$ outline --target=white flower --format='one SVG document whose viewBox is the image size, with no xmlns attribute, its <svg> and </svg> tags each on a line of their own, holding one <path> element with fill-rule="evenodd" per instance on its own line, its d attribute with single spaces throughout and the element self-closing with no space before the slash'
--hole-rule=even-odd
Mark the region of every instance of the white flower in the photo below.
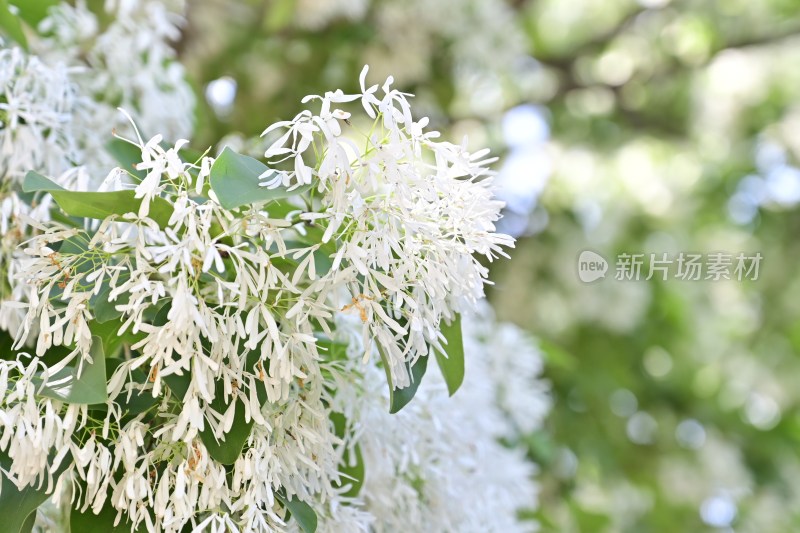
<svg viewBox="0 0 800 533">
<path fill-rule="evenodd" d="M 322 243 L 337 241 L 339 248 L 333 258 L 333 268 L 322 278 L 349 287 L 350 301 L 337 304 L 340 309 L 358 314 L 370 336 L 377 340 L 388 360 L 394 383 L 401 387 L 409 384 L 406 363 L 428 355 L 428 346 L 437 343 L 439 322 L 473 306 L 482 296 L 487 271 L 472 255 L 485 255 L 490 261 L 514 243 L 510 237 L 493 232 L 502 203 L 492 199 L 486 151 L 469 154 L 462 146 L 435 142 L 438 132 L 425 132 L 426 119 L 414 122 L 406 94 L 391 88 L 392 78 L 382 85 L 383 98 L 377 98 L 377 86 L 366 87 L 367 67 L 360 74 L 361 95 L 347 95 L 339 91 L 304 98 L 304 102 L 320 101 L 319 115 L 304 111 L 291 121 L 278 123 L 264 130 L 266 135 L 277 129 L 288 128 L 267 150 L 267 157 L 281 155 L 295 159 L 294 171 L 273 170 L 264 186 L 297 186 L 310 183 L 312 175 L 318 176 L 325 218 L 315 220 L 326 226 Z M 342 133 L 341 120 L 349 124 L 351 114 L 338 109 L 331 112 L 332 104 L 352 102 L 359 99 L 369 118 L 378 120 L 384 129 L 381 135 L 364 135 L 369 141 L 364 151 Z M 316 170 L 311 170 L 306 161 L 313 142 L 322 147 Z M 289 311 L 294 315 L 301 311 L 301 300 Z M 406 321 L 414 326 L 409 330 L 403 325 Z"/>
<path fill-rule="evenodd" d="M 339 383 L 335 406 L 353 423 L 349 442 L 360 446 L 367 473 L 362 491 L 364 510 L 372 516 L 371 531 L 419 531 L 500 532 L 529 530 L 531 526 L 515 519 L 518 509 L 535 507 L 537 490 L 532 478 L 534 467 L 524 459 L 524 449 L 501 446 L 498 439 L 518 436 L 502 412 L 509 406 L 506 394 L 520 391 L 515 387 L 508 391 L 508 379 L 524 381 L 529 389 L 514 406 L 530 401 L 543 408 L 523 429 L 528 432 L 538 428 L 549 403 L 546 384 L 537 379 L 541 360 L 532 341 L 520 335 L 513 351 L 507 345 L 503 354 L 497 354 L 498 343 L 483 335 L 499 326 L 484 307 L 480 315 L 469 319 L 465 328 L 466 376 L 462 386 L 453 398 L 449 398 L 444 382 L 438 372 L 429 370 L 411 403 L 395 415 L 387 413 L 388 389 L 378 378 L 384 372 L 372 363 L 364 369 L 365 379 L 357 384 Z M 351 351 L 357 352 L 357 323 L 340 316 L 339 329 L 343 341 L 349 342 Z M 536 369 L 519 378 L 507 373 L 492 373 L 498 361 L 504 362 L 517 357 L 526 359 L 515 364 L 520 368 Z M 482 326 L 473 330 L 470 324 Z"/>
<path fill-rule="evenodd" d="M 148 216 L 151 201 L 163 190 L 162 177 L 172 181 L 184 177 L 184 166 L 177 152 L 189 141 L 181 140 L 172 148 L 166 150 L 160 146 L 163 139 L 161 135 L 157 135 L 148 141 L 142 148 L 142 162 L 136 165 L 136 170 L 147 170 L 146 176 L 135 188 L 135 198 L 143 198 L 138 214 L 139 218 Z"/>
<path fill-rule="evenodd" d="M 78 93 L 67 66 L 61 62 L 50 66 L 34 56 L 27 56 L 20 48 L 11 46 L 0 50 L 0 116 L 2 123 L 0 130 L 0 147 L 5 178 L 20 181 L 29 170 L 36 170 L 51 175 L 60 175 L 79 154 L 79 137 L 84 134 L 76 118 L 90 103 L 86 97 Z"/>
</svg>

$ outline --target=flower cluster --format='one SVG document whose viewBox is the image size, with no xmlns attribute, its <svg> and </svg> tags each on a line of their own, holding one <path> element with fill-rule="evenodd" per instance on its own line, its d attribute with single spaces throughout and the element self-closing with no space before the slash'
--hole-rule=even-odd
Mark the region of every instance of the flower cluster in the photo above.
<svg viewBox="0 0 800 533">
<path fill-rule="evenodd" d="M 100 17 L 79 1 L 75 6 L 62 2 L 49 11 L 49 16 L 39 24 L 40 36 L 32 45 L 34 53 L 48 63 L 69 65 L 72 70 L 71 79 L 80 92 L 91 99 L 91 108 L 78 116 L 83 122 L 84 136 L 92 136 L 87 141 L 91 160 L 78 160 L 96 172 L 109 162 L 98 156 L 112 129 L 127 126 L 115 108 L 121 107 L 136 115 L 139 128 L 151 135 L 160 133 L 170 140 L 190 135 L 193 123 L 195 97 L 185 75 L 184 67 L 175 60 L 175 52 L 170 45 L 180 37 L 185 5 L 184 0 L 111 0 L 105 2 L 105 13 Z"/>
<path fill-rule="evenodd" d="M 496 323 L 487 305 L 480 305 L 469 317 L 464 329 L 468 368 L 464 383 L 454 398 L 449 398 L 445 384 L 439 375 L 427 375 L 412 403 L 396 415 L 387 413 L 388 392 L 378 381 L 380 370 L 373 365 L 364 370 L 364 379 L 357 385 L 342 384 L 336 404 L 353 423 L 354 437 L 348 442 L 357 443 L 363 453 L 366 473 L 362 494 L 372 531 L 457 531 L 462 532 L 519 531 L 522 525 L 515 519 L 516 509 L 535 507 L 536 488 L 532 481 L 534 465 L 525 461 L 519 449 L 509 449 L 499 444 L 499 439 L 514 439 L 538 429 L 550 403 L 547 383 L 539 379 L 542 360 L 535 343 L 513 325 Z M 357 325 L 352 319 L 339 321 L 339 333 L 352 335 L 349 345 L 353 356 L 359 352 Z M 522 416 L 535 415 L 524 419 L 524 429 L 509 422 L 502 412 L 507 409 Z M 503 329 L 505 342 L 493 340 L 487 333 L 498 328 Z M 499 373 L 498 368 L 513 366 L 515 373 Z M 520 352 L 525 352 L 526 362 L 520 362 Z"/>
<path fill-rule="evenodd" d="M 405 363 L 427 355 L 429 346 L 438 344 L 437 327 L 442 317 L 450 319 L 455 312 L 470 309 L 482 295 L 487 272 L 472 254 L 480 254 L 491 260 L 513 242 L 509 237 L 493 232 L 501 203 L 493 199 L 488 180 L 478 181 L 488 174 L 486 151 L 469 154 L 461 146 L 435 141 L 439 132 L 425 131 L 427 119 L 414 122 L 405 95 L 391 88 L 391 78 L 382 86 L 383 97 L 377 98 L 378 86 L 365 86 L 366 67 L 360 76 L 362 95 L 346 95 L 339 92 L 328 93 L 321 99 L 320 115 L 303 112 L 290 122 L 279 123 L 265 130 L 265 134 L 276 128 L 288 128 L 266 151 L 266 158 L 282 156 L 277 162 L 293 159 L 292 170 L 272 172 L 267 178 L 266 185 L 301 186 L 316 178 L 324 195 L 313 221 L 325 228 L 321 242 L 341 241 L 328 274 L 337 277 L 337 283 L 345 286 L 352 300 L 346 307 L 361 314 L 368 353 L 372 338 L 384 354 L 395 384 L 404 387 L 410 382 Z M 343 123 L 349 125 L 351 114 L 331 106 L 359 99 L 373 126 L 356 141 L 341 135 Z M 305 161 L 318 145 L 325 147 L 316 169 L 310 168 Z"/>
<path fill-rule="evenodd" d="M 484 529 L 502 501 L 510 525 L 515 507 L 534 502 L 529 469 L 517 454 L 498 445 L 501 402 L 493 383 L 474 370 L 462 402 L 449 404 L 447 396 L 461 353 L 461 331 L 445 335 L 442 326 L 477 307 L 488 273 L 475 256 L 495 259 L 513 240 L 493 231 L 502 204 L 493 200 L 485 150 L 474 155 L 426 130 L 426 119 L 414 120 L 407 97 L 390 86 L 367 86 L 363 70 L 359 95 L 336 92 L 306 98 L 320 107 L 266 128 L 265 135 L 277 137 L 265 154 L 270 166 L 225 149 L 217 158 L 189 151 L 184 140 L 169 146 L 161 138 L 125 140 L 141 159 L 131 170 L 114 169 L 96 193 L 63 189 L 39 174 L 27 174 L 24 185 L 35 201 L 52 196 L 65 213 L 85 220 L 77 225 L 68 218 L 35 223 L 35 233 L 23 244 L 14 278 L 24 313 L 14 334 L 15 359 L 0 363 L 10 393 L 0 396 L 0 449 L 10 458 L 6 476 L 19 487 L 43 487 L 71 501 L 80 514 L 110 512 L 117 520 L 153 531 L 203 530 L 280 531 L 297 524 L 308 531 L 308 513 L 327 530 L 410 527 L 438 520 L 442 527 Z M 451 502 L 464 483 L 456 476 L 428 473 L 430 466 L 450 460 L 463 453 L 464 477 L 499 489 L 495 498 L 475 500 L 474 515 L 464 515 Z M 421 390 L 421 399 L 395 419 L 386 410 L 406 391 Z M 447 384 L 432 376 L 419 390 L 425 368 L 435 352 Z M 463 430 L 481 408 L 488 416 L 470 433 Z M 478 472 L 485 461 L 497 465 L 484 475 Z M 538 367 L 526 375 L 533 384 Z M 478 370 L 489 363 L 477 358 Z"/>
<path fill-rule="evenodd" d="M 99 171 L 112 167 L 114 160 L 106 149 L 113 130 L 127 128 L 125 118 L 116 110 L 117 106 L 136 111 L 138 123 L 149 130 L 160 131 L 170 139 L 188 135 L 191 131 L 194 98 L 181 65 L 173 60 L 174 53 L 167 43 L 177 35 L 182 3 L 176 2 L 171 6 L 152 0 L 144 2 L 105 2 L 110 23 L 101 26 L 100 19 L 81 2 L 74 6 L 61 2 L 50 8 L 46 17 L 38 23 L 39 32 L 30 38 L 30 51 L 7 41 L 0 49 L 0 169 L 3 175 L 0 186 L 0 329 L 14 333 L 20 325 L 19 309 L 13 304 L 24 297 L 14 278 L 19 267 L 15 254 L 16 248 L 32 230 L 31 221 L 49 221 L 50 197 L 34 205 L 19 199 L 19 185 L 28 171 L 33 170 L 52 177 L 58 184 L 82 191 L 97 186 Z"/>
<path fill-rule="evenodd" d="M 0 345 L 7 349 L 0 361 L 0 463 L 4 477 L 0 505 L 14 530 L 33 512 L 39 530 L 131 528 L 156 532 L 201 531 L 271 532 L 275 531 L 520 530 L 516 509 L 536 506 L 532 464 L 499 442 L 536 429 L 549 403 L 536 346 L 511 326 L 497 326 L 482 300 L 488 272 L 484 262 L 503 256 L 514 240 L 494 230 L 502 204 L 493 198 L 489 150 L 469 153 L 464 146 L 444 142 L 412 113 L 408 95 L 384 85 L 367 85 L 365 67 L 357 95 L 336 91 L 303 99 L 310 109 L 264 129 L 266 164 L 230 150 L 194 152 L 182 138 L 190 134 L 193 99 L 167 41 L 177 38 L 181 1 L 119 0 L 104 3 L 109 17 L 97 16 L 82 3 L 53 5 L 30 38 L 30 52 L 15 44 L 0 49 L 0 136 L 4 177 L 0 183 Z M 122 165 L 98 180 L 98 170 L 111 167 L 114 156 Z M 11 496 L 14 489 L 27 492 L 21 504 Z M 110 139 L 111 128 L 132 133 Z"/>
<path fill-rule="evenodd" d="M 20 180 L 29 169 L 37 169 L 50 174 L 61 173 L 76 156 L 79 149 L 71 125 L 72 118 L 86 103 L 78 93 L 71 80 L 68 69 L 65 64 L 47 65 L 39 57 L 26 55 L 21 48 L 11 47 L 0 50 L 0 115 L 2 122 L 0 137 L 2 144 L 2 171 L 7 180 Z"/>
</svg>

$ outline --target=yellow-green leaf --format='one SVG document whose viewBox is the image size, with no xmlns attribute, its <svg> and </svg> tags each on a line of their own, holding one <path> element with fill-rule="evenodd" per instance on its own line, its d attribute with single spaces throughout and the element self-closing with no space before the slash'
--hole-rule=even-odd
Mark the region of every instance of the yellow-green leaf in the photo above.
<svg viewBox="0 0 800 533">
<path fill-rule="evenodd" d="M 27 39 L 23 30 L 20 17 L 13 13 L 7 0 L 0 0 L 0 30 L 26 50 L 28 49 Z"/>
</svg>

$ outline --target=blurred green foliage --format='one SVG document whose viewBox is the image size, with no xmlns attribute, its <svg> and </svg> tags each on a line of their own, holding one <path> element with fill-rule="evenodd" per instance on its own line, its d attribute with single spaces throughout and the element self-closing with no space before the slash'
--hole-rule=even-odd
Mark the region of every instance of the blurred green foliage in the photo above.
<svg viewBox="0 0 800 533">
<path fill-rule="evenodd" d="M 474 145 L 490 144 L 500 153 L 507 149 L 501 126 L 505 111 L 519 104 L 537 104 L 550 124 L 550 135 L 538 155 L 542 167 L 552 166 L 549 181 L 523 228 L 512 260 L 492 265 L 496 285 L 490 295 L 500 318 L 516 322 L 541 338 L 556 402 L 545 431 L 529 437 L 530 456 L 542 465 L 540 504 L 535 515 L 544 531 L 619 532 L 731 531 L 775 533 L 800 530 L 800 386 L 800 279 L 797 275 L 800 176 L 800 3 L 795 0 L 639 0 L 553 0 L 408 2 L 293 0 L 193 0 L 179 52 L 199 90 L 224 75 L 237 80 L 237 95 L 231 111 L 216 115 L 206 101 L 198 109 L 198 146 L 233 132 L 250 139 L 269 121 L 294 117 L 303 95 L 333 88 L 355 91 L 358 72 L 366 61 L 380 73 L 393 73 L 437 126 L 452 135 L 469 134 Z M 715 252 L 760 252 L 764 258 L 756 281 L 615 281 L 612 260 L 618 253 Z M 597 251 L 612 262 L 606 279 L 585 285 L 577 277 L 577 257 L 584 248 Z M 524 172 L 509 179 L 529 180 Z"/>
</svg>

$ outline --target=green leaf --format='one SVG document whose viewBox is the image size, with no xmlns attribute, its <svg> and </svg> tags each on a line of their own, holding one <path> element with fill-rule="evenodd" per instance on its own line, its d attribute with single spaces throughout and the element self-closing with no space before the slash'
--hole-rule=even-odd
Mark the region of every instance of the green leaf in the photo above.
<svg viewBox="0 0 800 533">
<path fill-rule="evenodd" d="M 109 301 L 110 294 L 112 289 L 108 283 L 104 283 L 98 293 L 94 298 L 93 311 L 96 323 L 103 323 L 118 319 L 122 316 L 122 312 L 116 309 L 116 305 L 124 305 L 128 303 L 130 297 L 130 293 L 123 293 L 113 302 Z"/>
<path fill-rule="evenodd" d="M 21 19 L 11 11 L 9 4 L 7 0 L 0 0 L 0 30 L 26 50 L 28 49 L 28 43 L 20 22 Z"/>
<path fill-rule="evenodd" d="M 82 235 L 76 235 L 74 236 L 59 242 L 57 251 L 63 255 L 80 255 L 86 253 L 89 249 L 88 244 L 90 239 Z M 89 272 L 88 264 L 86 269 L 80 271 L 82 272 Z"/>
<path fill-rule="evenodd" d="M 129 172 L 140 179 L 144 179 L 146 172 L 135 168 L 142 160 L 142 151 L 140 147 L 125 140 L 115 137 L 106 144 L 106 149 L 114 158 L 119 164 L 121 168 Z M 182 161 L 192 163 L 198 163 L 205 154 L 184 146 L 178 150 L 178 154 Z M 161 141 L 160 146 L 166 150 L 173 148 L 169 143 Z"/>
<path fill-rule="evenodd" d="M 46 191 L 57 190 L 63 191 L 65 189 L 48 178 L 34 171 L 29 171 L 24 178 L 23 187 L 24 192 Z"/>
<path fill-rule="evenodd" d="M 0 489 L 0 516 L 2 516 L 2 531 L 10 533 L 29 533 L 32 529 L 35 517 L 35 510 L 51 496 L 46 492 L 47 481 L 40 487 L 27 485 L 21 490 L 2 473 L 2 485 Z M 11 459 L 4 453 L 0 453 L 0 465 L 4 471 L 10 467 Z M 63 460 L 61 464 L 53 474 L 54 482 L 66 468 L 69 464 Z"/>
<path fill-rule="evenodd" d="M 119 164 L 122 169 L 143 180 L 147 172 L 135 169 L 135 165 L 141 162 L 142 158 L 142 152 L 140 148 L 135 145 L 118 138 L 115 138 L 106 144 L 106 149 Z"/>
<path fill-rule="evenodd" d="M 32 529 L 33 523 L 28 517 L 35 516 L 35 509 L 47 500 L 49 496 L 43 489 L 37 489 L 31 486 L 27 486 L 21 490 L 3 474 L 0 503 L 0 511 L 3 517 L 3 530 L 12 533 L 29 533 Z"/>
<path fill-rule="evenodd" d="M 92 404 L 105 403 L 107 399 L 105 358 L 102 339 L 93 335 L 91 350 L 92 363 L 83 363 L 82 373 L 78 374 L 78 365 L 66 367 L 48 379 L 48 383 L 39 390 L 39 395 L 75 404 Z"/>
<path fill-rule="evenodd" d="M 321 357 L 326 361 L 346 361 L 348 357 L 347 352 L 348 345 L 343 343 L 334 341 L 326 338 L 318 338 L 316 343 Z"/>
<path fill-rule="evenodd" d="M 130 327 L 121 335 L 117 333 L 124 323 L 120 320 L 101 322 L 96 320 L 89 323 L 89 326 L 93 336 L 97 336 L 101 339 L 106 359 L 117 357 L 123 346 L 124 345 L 132 345 L 142 340 L 145 336 L 144 332 L 133 333 Z"/>
<path fill-rule="evenodd" d="M 19 11 L 19 16 L 29 25 L 34 28 L 47 16 L 49 8 L 58 4 L 58 0 L 10 0 L 10 4 L 16 6 Z"/>
<path fill-rule="evenodd" d="M 12 348 L 14 344 L 14 338 L 5 330 L 0 330 L 0 360 L 14 360 L 16 356 L 16 352 Z"/>
<path fill-rule="evenodd" d="M 275 493 L 276 498 L 280 501 L 287 510 L 293 516 L 300 527 L 306 533 L 315 533 L 317 526 L 317 517 L 315 511 L 306 503 L 294 498 L 289 498 L 282 491 Z"/>
<path fill-rule="evenodd" d="M 448 324 L 441 323 L 440 327 L 441 331 L 447 341 L 446 350 L 446 354 L 442 353 L 438 350 L 435 350 L 436 360 L 445 380 L 450 396 L 456 392 L 463 382 L 465 371 L 464 351 L 462 327 L 461 322 L 461 316 L 457 314 L 453 320 Z"/>
<path fill-rule="evenodd" d="M 342 476 L 340 483 L 336 485 L 338 488 L 348 484 L 350 485 L 350 489 L 342 495 L 349 497 L 357 497 L 363 485 L 365 477 L 365 465 L 360 445 L 356 444 L 355 446 L 346 448 L 343 454 L 341 462 L 339 466 L 339 471 Z M 340 438 L 344 438 L 347 425 L 346 417 L 341 413 L 331 412 L 330 418 L 334 425 L 335 434 Z"/>
<path fill-rule="evenodd" d="M 133 391 L 129 397 L 127 392 L 119 395 L 115 400 L 126 417 L 133 417 L 148 410 L 156 404 L 158 399 L 153 397 L 150 390 L 143 391 Z M 107 379 L 111 378 L 114 372 L 124 360 L 117 358 L 107 358 L 106 360 L 107 372 L 106 370 Z M 131 382 L 139 384 L 145 383 L 149 377 L 139 367 L 131 372 Z"/>
<path fill-rule="evenodd" d="M 31 512 L 19 532 L 32 532 L 34 526 L 36 522 L 36 512 Z"/>
<path fill-rule="evenodd" d="M 356 444 L 353 448 L 353 454 L 355 457 L 353 464 L 350 464 L 351 452 L 348 450 L 343 457 L 343 463 L 339 466 L 340 473 L 346 476 L 343 484 L 350 483 L 351 485 L 350 489 L 342 495 L 349 497 L 354 497 L 358 496 L 363 486 L 365 478 L 365 464 L 360 444 Z"/>
<path fill-rule="evenodd" d="M 393 414 L 398 412 L 410 402 L 415 395 L 425 373 L 427 369 L 428 360 L 428 356 L 420 356 L 414 364 L 406 363 L 407 368 L 411 376 L 411 382 L 409 386 L 402 388 L 395 388 L 392 381 L 390 367 L 383 351 L 379 346 L 379 352 L 380 352 L 390 389 L 390 413 Z"/>
<path fill-rule="evenodd" d="M 239 154 L 226 147 L 212 165 L 210 176 L 210 185 L 221 205 L 227 209 L 234 209 L 240 206 L 271 201 L 292 196 L 308 190 L 310 186 L 300 187 L 290 191 L 282 187 L 268 189 L 259 185 L 259 177 L 270 170 L 266 165 L 251 157 Z"/>
<path fill-rule="evenodd" d="M 123 533 L 132 533 L 130 521 L 126 519 L 126 514 L 123 513 L 118 525 L 113 526 L 118 512 L 107 502 L 101 509 L 99 514 L 95 514 L 89 509 L 83 512 L 73 508 L 70 513 L 70 529 L 73 533 L 84 532 Z M 143 523 L 133 531 L 135 533 L 147 531 Z"/>
<path fill-rule="evenodd" d="M 274 201 L 270 201 L 268 205 L 264 206 L 264 210 L 268 213 L 269 217 L 275 219 L 286 219 L 289 214 L 296 211 L 304 211 L 304 209 L 293 204 L 286 200 L 276 200 Z M 307 191 L 307 188 L 302 189 Z"/>
<path fill-rule="evenodd" d="M 71 216 L 98 219 L 103 219 L 112 215 L 121 215 L 138 212 L 142 200 L 135 198 L 134 190 L 127 190 L 108 192 L 87 192 L 69 191 L 36 172 L 30 171 L 26 174 L 23 184 L 23 192 L 49 192 L 64 212 Z M 162 198 L 156 196 L 151 203 L 149 215 L 161 228 L 166 226 L 172 214 L 173 209 L 169 202 Z"/>
<path fill-rule="evenodd" d="M 250 435 L 254 421 L 245 422 L 244 416 L 237 416 L 234 412 L 234 421 L 229 432 L 224 435 L 224 441 L 217 441 L 210 426 L 206 425 L 204 430 L 200 432 L 200 436 L 207 448 L 211 457 L 224 464 L 231 465 L 240 457 L 243 447 Z M 224 386 L 222 380 L 218 380 L 215 390 L 215 397 L 211 404 L 212 408 L 222 414 L 227 408 L 229 404 L 224 398 Z M 260 350 L 252 350 L 246 354 L 246 367 L 253 368 L 260 359 Z M 266 389 L 257 385 L 256 396 L 261 406 L 267 402 Z M 234 410 L 244 409 L 238 399 Z M 269 368 L 269 361 L 266 360 L 262 362 L 267 372 Z M 186 382 L 187 390 L 190 378 L 187 373 Z"/>
<path fill-rule="evenodd" d="M 190 371 L 185 371 L 181 374 L 170 374 L 162 377 L 164 381 L 175 396 L 181 400 L 185 399 L 187 393 L 191 382 L 191 376 Z"/>
<path fill-rule="evenodd" d="M 223 436 L 224 440 L 217 441 L 208 423 L 206 423 L 204 430 L 200 432 L 200 436 L 208 451 L 210 456 L 222 464 L 231 465 L 240 457 L 243 447 L 251 432 L 254 422 L 252 418 L 246 423 L 242 412 L 242 416 L 235 416 L 230 431 Z M 224 413 L 228 406 L 228 402 L 224 399 L 222 382 L 216 386 L 215 398 L 211 403 L 212 408 L 218 412 Z M 234 399 L 236 411 L 242 411 L 241 401 Z"/>
</svg>

